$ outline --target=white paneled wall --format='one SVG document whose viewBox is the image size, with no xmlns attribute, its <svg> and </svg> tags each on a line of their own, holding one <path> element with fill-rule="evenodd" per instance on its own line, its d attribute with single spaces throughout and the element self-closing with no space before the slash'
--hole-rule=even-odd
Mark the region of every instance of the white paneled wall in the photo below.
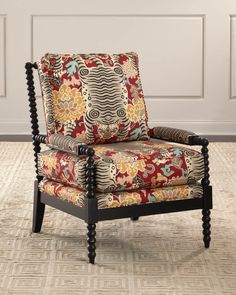
<svg viewBox="0 0 236 295">
<path fill-rule="evenodd" d="M 6 67 L 5 61 L 6 59 L 6 53 L 5 46 L 6 48 L 5 31 L 5 17 L 4 15 L 0 15 L 0 79 L 0 97 L 5 97 L 6 95 L 6 71 L 5 73 Z"/>
<path fill-rule="evenodd" d="M 231 16 L 231 20 L 230 35 L 231 44 L 230 53 L 230 64 L 231 68 L 230 77 L 230 99 L 236 99 L 236 40 L 235 36 L 236 32 L 236 16 Z"/>
<path fill-rule="evenodd" d="M 0 0 L 0 134 L 25 134 L 30 132 L 27 96 L 25 81 L 24 62 L 37 60 L 46 52 L 70 53 L 95 52 L 110 52 L 137 51 L 140 57 L 140 69 L 144 92 L 148 109 L 150 125 L 163 125 L 189 129 L 202 134 L 236 134 L 236 0 L 223 1 L 219 0 L 181 0 L 177 1 L 169 0 L 151 0 L 147 1 L 139 0 L 125 0 L 113 1 L 105 0 L 95 1 L 67 0 L 36 1 L 24 0 L 19 1 L 9 0 Z M 43 126 L 43 113 L 38 82 L 36 84 L 41 126 Z"/>
</svg>

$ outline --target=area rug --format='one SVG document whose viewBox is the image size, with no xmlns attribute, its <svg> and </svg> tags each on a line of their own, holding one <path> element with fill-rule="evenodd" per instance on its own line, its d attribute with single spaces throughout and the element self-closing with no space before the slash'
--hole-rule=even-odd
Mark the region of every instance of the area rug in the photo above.
<svg viewBox="0 0 236 295">
<path fill-rule="evenodd" d="M 236 143 L 214 143 L 209 145 L 210 153 L 211 181 L 213 188 L 214 210 L 212 210 L 212 241 L 210 249 L 203 248 L 201 210 L 142 217 L 136 222 L 126 219 L 100 222 L 97 226 L 97 251 L 96 264 L 92 265 L 87 262 L 86 224 L 82 221 L 47 206 L 42 232 L 38 234 L 31 234 L 31 228 L 34 170 L 32 144 L 28 143 L 13 143 L 1 142 L 0 147 L 0 295 L 11 294 L 46 294 L 111 295 L 202 294 L 236 294 Z"/>
</svg>

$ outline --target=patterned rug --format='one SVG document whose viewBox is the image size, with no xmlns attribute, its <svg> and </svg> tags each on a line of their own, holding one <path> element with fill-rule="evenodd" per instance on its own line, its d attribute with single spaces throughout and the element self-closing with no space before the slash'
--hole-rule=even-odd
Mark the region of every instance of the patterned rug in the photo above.
<svg viewBox="0 0 236 295">
<path fill-rule="evenodd" d="M 31 234 L 32 203 L 34 171 L 31 143 L 5 143 L 0 143 L 0 272 L 0 295 L 11 294 L 44 294 L 113 295 L 200 294 L 236 294 L 236 143 L 215 143 L 210 145 L 211 179 L 214 189 L 214 209 L 212 213 L 212 239 L 211 248 L 207 250 L 202 245 L 201 211 L 184 212 L 143 217 L 138 222 L 133 222 L 128 219 L 100 222 L 97 226 L 97 250 L 96 265 L 91 265 L 87 262 L 86 235 L 86 224 L 82 221 L 47 206 L 42 232 L 38 234 Z"/>
</svg>

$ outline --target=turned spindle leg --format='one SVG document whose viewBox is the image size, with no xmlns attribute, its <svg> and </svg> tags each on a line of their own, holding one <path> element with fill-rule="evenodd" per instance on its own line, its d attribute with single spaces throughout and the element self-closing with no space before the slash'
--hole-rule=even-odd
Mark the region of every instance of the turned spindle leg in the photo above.
<svg viewBox="0 0 236 295">
<path fill-rule="evenodd" d="M 204 244 L 206 248 L 209 248 L 211 239 L 211 232 L 210 227 L 211 229 L 210 220 L 211 222 L 210 214 L 210 210 L 209 206 L 206 205 L 209 197 L 208 194 L 208 189 L 210 184 L 209 177 L 209 162 L 208 145 L 208 141 L 207 139 L 203 139 L 202 144 L 202 149 L 201 149 L 204 160 L 204 178 L 202 179 L 203 191 L 203 196 L 204 204 L 202 212 L 202 217 L 203 225 L 202 223 L 203 231 L 203 238 Z"/>
<path fill-rule="evenodd" d="M 210 243 L 211 239 L 211 232 L 210 227 L 211 229 L 210 220 L 211 220 L 210 215 L 210 210 L 206 209 L 203 209 L 202 212 L 202 217 L 203 225 L 202 223 L 203 231 L 203 238 L 204 244 L 206 248 L 209 248 Z"/>
<path fill-rule="evenodd" d="M 95 249 L 96 251 L 96 237 L 95 239 L 96 233 L 96 224 L 88 224 L 87 227 L 88 231 L 87 234 L 88 240 L 87 238 L 88 246 L 88 254 L 89 262 L 92 264 L 94 264 L 96 255 Z"/>
</svg>

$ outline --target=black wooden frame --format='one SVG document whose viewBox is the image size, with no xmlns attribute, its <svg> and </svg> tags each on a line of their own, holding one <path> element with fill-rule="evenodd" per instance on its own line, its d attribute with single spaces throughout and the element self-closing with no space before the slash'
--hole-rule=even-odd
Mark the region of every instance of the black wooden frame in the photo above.
<svg viewBox="0 0 236 295">
<path fill-rule="evenodd" d="M 209 179 L 209 172 L 208 139 L 197 136 L 190 136 L 189 145 L 198 145 L 203 146 L 201 150 L 203 155 L 205 164 L 204 177 L 201 182 L 203 189 L 203 197 L 194 199 L 172 201 L 128 206 L 116 208 L 98 209 L 97 200 L 95 194 L 95 186 L 94 151 L 92 147 L 86 145 L 78 146 L 77 155 L 87 155 L 86 174 L 86 195 L 84 207 L 79 207 L 66 201 L 52 197 L 45 193 L 41 193 L 37 187 L 42 178 L 38 173 L 38 165 L 37 167 L 38 154 L 41 150 L 40 145 L 46 143 L 46 135 L 39 135 L 39 130 L 37 108 L 33 75 L 33 69 L 37 69 L 37 64 L 28 62 L 25 66 L 29 101 L 33 145 L 36 173 L 36 177 L 34 189 L 33 219 L 32 228 L 32 232 L 40 232 L 44 215 L 45 205 L 51 206 L 69 214 L 84 220 L 87 223 L 88 251 L 89 262 L 94 264 L 96 253 L 96 224 L 98 221 L 122 218 L 130 218 L 135 221 L 141 216 L 190 210 L 202 209 L 203 233 L 203 239 L 205 247 L 209 247 L 211 238 L 210 221 L 210 209 L 212 209 L 212 188 Z"/>
</svg>

